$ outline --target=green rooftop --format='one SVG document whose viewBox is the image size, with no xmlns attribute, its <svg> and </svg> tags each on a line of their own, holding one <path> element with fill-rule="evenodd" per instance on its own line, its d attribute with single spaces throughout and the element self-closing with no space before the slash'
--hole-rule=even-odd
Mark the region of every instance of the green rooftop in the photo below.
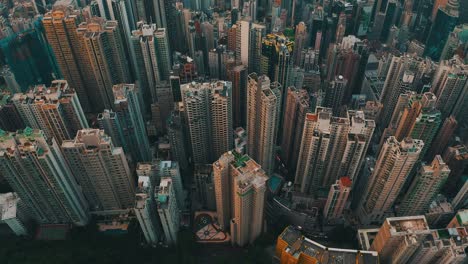
<svg viewBox="0 0 468 264">
<path fill-rule="evenodd" d="M 447 229 L 440 229 L 438 230 L 437 231 L 437 232 L 440 238 L 446 238 L 444 239 L 450 238 L 450 235 Z"/>
<path fill-rule="evenodd" d="M 167 195 L 163 195 L 159 194 L 158 197 L 158 201 L 161 203 L 167 203 L 168 197 Z"/>
<path fill-rule="evenodd" d="M 37 154 L 40 156 L 44 154 L 44 149 L 40 147 L 37 149 Z"/>
<path fill-rule="evenodd" d="M 33 132 L 33 129 L 30 127 L 26 127 L 23 131 L 23 133 L 27 136 L 31 136 Z"/>
<path fill-rule="evenodd" d="M 245 166 L 245 162 L 246 162 L 251 159 L 250 158 L 248 155 L 241 155 L 235 151 L 232 151 L 232 155 L 233 154 L 235 159 L 234 161 L 234 165 L 237 169 L 239 167 L 243 167 Z"/>
</svg>

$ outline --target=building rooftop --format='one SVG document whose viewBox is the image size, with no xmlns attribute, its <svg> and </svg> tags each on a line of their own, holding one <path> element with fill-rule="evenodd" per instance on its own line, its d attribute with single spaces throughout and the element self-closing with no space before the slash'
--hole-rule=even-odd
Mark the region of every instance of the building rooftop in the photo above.
<svg viewBox="0 0 468 264">
<path fill-rule="evenodd" d="M 66 140 L 62 142 L 62 148 L 71 148 L 79 146 L 83 146 L 87 151 L 92 152 L 99 151 L 102 147 L 106 148 L 112 145 L 111 138 L 106 135 L 103 130 L 97 129 L 93 129 L 89 129 L 85 129 L 79 130 L 78 129 L 76 137 L 72 140 Z"/>
<path fill-rule="evenodd" d="M 421 215 L 419 216 L 396 217 L 387 218 L 385 221 L 389 224 L 391 232 L 395 234 L 419 233 L 428 231 L 429 229 L 425 216 Z"/>
<path fill-rule="evenodd" d="M 343 263 L 341 264 L 358 263 L 362 264 L 371 263 L 379 263 L 378 253 L 374 251 L 363 251 L 351 249 L 331 248 L 314 241 L 303 236 L 303 235 L 300 229 L 289 225 L 278 238 L 287 243 L 285 251 L 290 254 L 296 259 L 299 259 L 302 254 L 307 255 L 315 259 L 316 263 Z"/>
<path fill-rule="evenodd" d="M 458 211 L 455 217 L 456 217 L 457 221 L 458 222 L 460 226 L 468 226 L 468 209 L 466 209 Z"/>
<path fill-rule="evenodd" d="M 158 208 L 164 209 L 168 207 L 169 200 L 169 196 L 172 195 L 170 189 L 172 183 L 172 179 L 169 177 L 163 177 L 160 182 L 160 186 L 155 189 L 156 191 L 156 198 L 158 206 Z"/>
<path fill-rule="evenodd" d="M 115 104 L 119 104 L 127 101 L 127 97 L 128 91 L 133 91 L 136 89 L 135 84 L 117 84 L 112 87 L 113 92 L 114 96 L 114 102 Z"/>
<path fill-rule="evenodd" d="M 17 203 L 18 203 L 20 199 L 16 194 L 17 193 L 10 192 L 6 193 L 0 194 L 0 220 L 3 221 L 9 219 L 15 218 L 16 217 L 17 207 Z"/>
</svg>

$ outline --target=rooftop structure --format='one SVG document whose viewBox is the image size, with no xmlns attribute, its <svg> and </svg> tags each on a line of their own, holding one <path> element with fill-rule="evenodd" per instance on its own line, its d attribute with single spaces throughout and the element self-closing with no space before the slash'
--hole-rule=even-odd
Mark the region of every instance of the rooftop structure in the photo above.
<svg viewBox="0 0 468 264">
<path fill-rule="evenodd" d="M 312 263 L 358 263 L 362 264 L 371 263 L 379 263 L 379 257 L 377 252 L 373 251 L 364 251 L 351 249 L 331 248 L 314 241 L 304 236 L 299 228 L 291 226 L 289 226 L 279 235 L 276 247 L 276 257 L 281 261 L 278 263 L 285 264 Z"/>
</svg>

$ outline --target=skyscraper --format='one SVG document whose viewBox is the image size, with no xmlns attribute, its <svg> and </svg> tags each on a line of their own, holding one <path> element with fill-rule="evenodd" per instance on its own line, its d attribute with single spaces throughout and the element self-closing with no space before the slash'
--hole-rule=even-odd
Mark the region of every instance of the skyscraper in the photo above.
<svg viewBox="0 0 468 264">
<path fill-rule="evenodd" d="M 296 168 L 302 138 L 302 134 L 305 121 L 305 115 L 312 110 L 309 101 L 309 97 L 307 91 L 302 89 L 297 89 L 294 87 L 288 87 L 288 88 L 285 106 L 285 112 L 283 116 L 283 128 L 281 144 L 281 153 L 282 161 L 285 163 L 289 170 L 294 171 Z"/>
<path fill-rule="evenodd" d="M 434 64 L 429 60 L 424 60 L 413 55 L 406 54 L 399 57 L 392 57 L 391 62 L 386 77 L 383 89 L 382 88 L 381 102 L 384 108 L 382 118 L 381 127 L 387 127 L 392 116 L 393 110 L 398 100 L 399 95 L 408 91 L 417 91 L 423 75 L 432 72 L 434 68 Z"/>
<path fill-rule="evenodd" d="M 212 161 L 226 151 L 232 148 L 233 141 L 232 124 L 232 93 L 231 95 L 232 86 L 230 82 L 225 82 L 220 81 L 209 83 L 194 83 L 186 84 L 181 86 L 182 97 L 184 104 L 189 132 L 193 160 L 195 164 L 205 164 Z"/>
<path fill-rule="evenodd" d="M 308 40 L 307 27 L 305 23 L 304 22 L 300 22 L 296 27 L 295 35 L 294 40 L 294 44 L 293 57 L 294 65 L 299 66 L 300 66 L 302 52 L 308 45 Z"/>
<path fill-rule="evenodd" d="M 239 246 L 243 246 L 254 241 L 262 232 L 263 220 L 264 203 L 266 187 L 267 175 L 260 165 L 248 156 L 229 151 L 221 156 L 219 160 L 213 163 L 213 168 L 217 211 L 220 224 L 223 229 L 227 228 L 228 223 L 230 223 L 231 237 L 231 241 Z"/>
<path fill-rule="evenodd" d="M 444 187 L 445 192 L 449 198 L 453 197 L 459 189 L 463 183 L 463 175 L 466 167 L 468 163 L 468 147 L 462 144 L 461 145 L 457 145 L 449 147 L 445 152 L 443 156 L 443 159 L 449 167 L 451 171 L 446 183 Z"/>
<path fill-rule="evenodd" d="M 252 23 L 252 28 L 250 29 L 249 44 L 248 67 L 248 73 L 261 73 L 261 67 L 262 45 L 262 41 L 266 34 L 266 26 L 262 24 L 256 23 Z"/>
<path fill-rule="evenodd" d="M 293 60 L 292 61 L 294 42 L 290 40 L 282 34 L 275 33 L 273 34 L 268 34 L 263 38 L 262 42 L 260 64 L 260 73 L 268 76 L 273 81 L 278 82 L 284 87 L 286 86 Z M 283 91 L 282 95 L 283 97 L 286 95 L 286 91 Z"/>
<path fill-rule="evenodd" d="M 437 105 L 442 113 L 443 119 L 453 114 L 455 117 L 458 113 L 454 112 L 456 109 L 456 105 L 464 99 L 463 92 L 466 86 L 468 78 L 468 66 L 458 57 L 455 58 L 441 61 L 434 75 L 433 84 L 431 87 L 431 91 L 438 97 Z"/>
<path fill-rule="evenodd" d="M 457 194 L 454 198 L 451 203 L 452 203 L 453 208 L 457 209 L 466 208 L 468 205 L 468 178 L 463 179 L 465 180 L 463 184 Z"/>
<path fill-rule="evenodd" d="M 251 73 L 248 78 L 247 91 L 247 124 L 246 128 L 247 132 L 247 152 L 255 161 L 259 163 L 268 174 L 272 172 L 274 168 L 274 152 L 280 116 L 281 102 L 281 85 L 275 82 L 271 83 L 269 78 L 265 75 L 259 76 L 255 73 Z"/>
<path fill-rule="evenodd" d="M 63 140 L 72 139 L 78 130 L 89 127 L 77 95 L 74 90 L 68 84 L 66 80 L 54 80 L 49 88 L 44 85 L 38 85 L 25 94 L 18 93 L 13 96 L 12 101 L 23 121 L 26 125 L 36 129 L 41 129 L 47 138 L 55 138 L 59 145 Z"/>
<path fill-rule="evenodd" d="M 423 158 L 427 150 L 431 145 L 434 138 L 440 126 L 441 120 L 441 116 L 440 111 L 435 108 L 436 100 L 437 100 L 433 93 L 427 92 L 421 95 L 412 93 L 408 100 L 408 104 L 399 115 L 399 121 L 396 129 L 395 136 L 397 140 L 402 140 L 407 137 L 421 140 L 426 144 L 421 152 L 420 157 Z M 399 114 L 394 113 L 394 116 Z"/>
<path fill-rule="evenodd" d="M 332 115 L 331 109 L 327 108 L 317 107 L 315 113 L 307 113 L 305 119 L 300 150 L 299 154 L 294 183 L 297 190 L 303 193 L 310 193 L 319 188 L 323 188 L 327 189 L 341 177 L 345 176 L 349 177 L 351 181 L 354 181 L 359 168 L 362 163 L 375 128 L 375 124 L 373 120 L 368 120 L 364 118 L 364 113 L 360 111 L 355 112 L 351 111 L 347 112 L 345 117 L 336 117 Z"/>
<path fill-rule="evenodd" d="M 449 167 L 445 164 L 440 155 L 436 155 L 431 165 L 424 165 L 421 167 L 419 172 L 413 180 L 409 189 L 406 193 L 401 204 L 400 204 L 398 212 L 400 216 L 417 215 L 425 213 L 429 207 L 430 204 L 439 192 L 449 175 L 450 171 Z"/>
<path fill-rule="evenodd" d="M 421 215 L 422 216 L 394 217 L 385 219 L 376 236 L 371 245 L 370 250 L 378 251 L 380 260 L 386 263 L 408 263 L 409 258 L 413 255 L 424 238 L 431 233 L 425 217 Z"/>
<path fill-rule="evenodd" d="M 236 34 L 236 60 L 245 66 L 249 66 L 249 44 L 250 26 L 250 22 L 245 20 L 240 20 L 235 24 L 237 25 Z"/>
<path fill-rule="evenodd" d="M 441 54 L 440 60 L 448 60 L 452 59 L 455 55 L 459 55 L 460 57 L 464 57 L 463 52 L 463 46 L 467 41 L 464 37 L 465 32 L 468 30 L 468 25 L 465 21 L 465 24 L 461 24 L 457 25 L 454 29 L 448 36 L 448 38 L 445 44 Z"/>
<path fill-rule="evenodd" d="M 11 99 L 13 97 L 9 91 L 2 91 L 0 94 L 0 129 L 7 131 L 15 131 L 21 129 L 25 127 L 23 120 Z"/>
<path fill-rule="evenodd" d="M 235 24 L 228 28 L 227 31 L 227 50 L 234 52 L 236 52 L 237 29 L 237 25 Z"/>
<path fill-rule="evenodd" d="M 180 216 L 178 204 L 171 178 L 167 177 L 163 177 L 159 185 L 155 190 L 156 194 L 157 208 L 159 216 L 160 217 L 165 237 L 165 243 L 172 245 L 177 243 L 177 234 L 179 230 L 180 224 Z"/>
<path fill-rule="evenodd" d="M 336 76 L 334 80 L 329 84 L 327 90 L 326 89 L 325 106 L 326 106 L 332 109 L 334 117 L 335 116 L 340 116 L 341 111 L 343 110 L 342 108 L 345 94 L 347 93 L 346 89 L 350 89 L 350 87 L 348 87 L 348 80 L 346 79 L 341 75 L 337 76 Z"/>
<path fill-rule="evenodd" d="M 454 29 L 457 24 L 459 16 L 459 0 L 449 0 L 445 6 L 439 6 L 438 10 L 431 28 L 429 35 L 428 35 L 426 44 L 425 55 L 430 57 L 434 60 L 439 60 L 441 54 L 444 48 L 445 43 L 450 33 Z"/>
<path fill-rule="evenodd" d="M 216 209 L 215 187 L 213 175 L 213 166 L 210 164 L 206 164 L 204 165 L 195 165 L 194 170 L 194 176 L 192 185 L 195 190 L 196 195 L 197 199 L 201 204 L 202 208 L 212 211 L 215 211 Z"/>
<path fill-rule="evenodd" d="M 247 67 L 243 65 L 240 65 L 228 70 L 227 75 L 227 80 L 232 83 L 232 95 L 233 117 L 233 123 L 234 127 L 245 127 L 246 123 L 247 97 L 247 90 L 246 92 L 248 74 L 247 71 Z"/>
<path fill-rule="evenodd" d="M 88 21 L 80 24 L 77 30 L 78 34 L 77 47 L 74 48 L 74 52 L 77 52 L 79 58 L 77 60 L 82 68 L 83 75 L 88 79 L 85 82 L 89 92 L 88 96 L 93 100 L 94 109 L 98 112 L 104 109 L 112 109 L 114 99 L 112 91 L 112 86 L 116 84 L 130 82 L 130 71 L 128 66 L 123 43 L 119 29 L 118 21 L 106 21 L 100 18 L 95 17 Z"/>
<path fill-rule="evenodd" d="M 67 165 L 61 152 L 56 140 L 52 138 L 49 144 L 43 132 L 39 130 L 34 130 L 28 127 L 23 130 L 19 130 L 16 134 L 0 131 L 0 174 L 7 180 L 9 184 L 31 211 L 35 219 L 42 224 L 60 224 L 73 223 L 77 225 L 86 225 L 89 217 L 88 212 L 88 205 L 82 192 L 73 175 L 71 170 Z"/>
<path fill-rule="evenodd" d="M 326 204 L 325 205 L 323 216 L 328 220 L 337 219 L 341 217 L 347 203 L 349 194 L 351 190 L 351 185 L 352 183 L 349 177 L 341 177 L 335 184 L 331 185 Z"/>
<path fill-rule="evenodd" d="M 370 177 L 365 194 L 361 202 L 361 206 L 359 216 L 362 223 L 380 222 L 390 213 L 394 202 L 401 190 L 413 167 L 418 160 L 420 153 L 424 146 L 422 141 L 409 138 L 405 138 L 400 143 L 395 137 L 391 136 L 386 141 L 379 154 L 373 173 Z"/>
<path fill-rule="evenodd" d="M 0 206 L 2 209 L 0 212 L 0 219 L 4 224 L 8 225 L 15 235 L 20 236 L 25 236 L 28 234 L 28 230 L 30 219 L 28 208 L 15 192 L 9 192 L 0 194 Z"/>
<path fill-rule="evenodd" d="M 52 49 L 59 67 L 62 75 L 77 92 L 84 110 L 88 112 L 91 111 L 91 105 L 88 96 L 89 96 L 83 74 L 80 69 L 78 56 L 80 56 L 76 50 L 76 44 L 78 40 L 77 28 L 83 18 L 81 14 L 78 10 L 71 10 L 65 7 L 57 6 L 51 11 L 45 14 L 42 23 L 43 23 L 47 39 Z"/>
<path fill-rule="evenodd" d="M 141 113 L 139 97 L 137 88 L 135 84 L 119 84 L 113 86 L 114 102 L 114 107 L 122 132 L 122 137 L 120 141 L 125 152 L 131 155 L 133 162 L 150 161 L 152 156 L 148 139 L 146 132 L 145 124 Z"/>
<path fill-rule="evenodd" d="M 158 216 L 155 197 L 154 196 L 154 186 L 150 179 L 150 175 L 138 175 L 138 185 L 136 190 L 134 210 L 136 216 L 140 225 L 140 227 L 148 244 L 152 244 L 154 245 L 161 241 L 163 234 L 161 224 Z M 140 165 L 144 166 L 145 164 L 138 164 L 137 170 L 141 169 Z M 150 164 L 147 165 L 151 166 Z"/>
<path fill-rule="evenodd" d="M 172 89 L 169 82 L 165 81 L 160 81 L 156 86 L 156 100 L 151 105 L 151 118 L 152 116 L 151 124 L 153 124 L 158 132 L 166 133 L 166 123 L 169 116 L 174 107 L 174 100 L 173 96 Z"/>
<path fill-rule="evenodd" d="M 154 24 L 139 24 L 139 29 L 132 31 L 132 41 L 136 56 L 138 78 L 146 103 L 151 103 L 157 101 L 156 89 L 158 83 L 164 80 L 169 82 L 171 66 L 171 57 L 167 33 L 165 28 L 159 28 Z M 150 95 L 151 101 L 145 98 Z"/>
<path fill-rule="evenodd" d="M 185 201 L 185 193 L 183 189 L 183 184 L 179 165 L 177 162 L 168 160 L 166 161 L 159 160 L 155 161 L 156 173 L 156 178 L 161 179 L 164 177 L 170 177 L 172 182 L 173 187 L 179 209 L 184 209 Z M 188 182 L 188 179 L 185 179 L 185 182 Z"/>
<path fill-rule="evenodd" d="M 438 132 L 434 139 L 427 155 L 428 158 L 430 159 L 436 155 L 442 155 L 447 147 L 450 141 L 451 141 L 456 128 L 457 128 L 457 123 L 456 119 L 452 116 L 446 118 L 442 126 Z"/>
<path fill-rule="evenodd" d="M 86 129 L 78 131 L 74 140 L 68 140 L 63 142 L 61 148 L 66 161 L 73 170 L 73 174 L 80 185 L 86 198 L 90 205 L 90 210 L 98 212 L 114 210 L 120 210 L 134 207 L 135 191 L 135 183 L 124 153 L 122 148 L 114 146 L 111 139 L 102 130 L 96 129 Z"/>
<path fill-rule="evenodd" d="M 362 59 L 359 48 L 360 47 L 364 46 L 363 42 L 359 39 L 353 36 L 348 36 L 343 39 L 342 43 L 338 44 L 331 44 L 328 49 L 327 60 L 327 81 L 333 81 L 337 76 L 341 75 L 350 82 L 348 83 L 350 91 L 345 94 L 345 98 L 349 98 L 356 82 L 358 78 L 358 72 L 360 60 Z"/>
<path fill-rule="evenodd" d="M 167 121 L 167 132 L 169 140 L 171 147 L 171 159 L 176 160 L 179 164 L 182 170 L 185 170 L 188 166 L 188 160 L 190 151 L 188 143 L 188 137 L 186 129 L 185 118 L 185 113 L 176 108 L 171 114 Z"/>
<path fill-rule="evenodd" d="M 131 44 L 131 36 L 132 30 L 135 30 L 137 22 L 138 15 L 136 13 L 137 4 L 136 1 L 114 0 L 96 0 L 100 9 L 99 14 L 101 17 L 107 20 L 118 21 L 118 31 L 122 40 L 123 50 L 125 54 L 129 61 L 127 62 L 129 63 L 128 67 L 133 75 L 135 74 L 135 51 Z"/>
<path fill-rule="evenodd" d="M 234 153 L 224 153 L 213 165 L 213 176 L 215 188 L 216 210 L 218 217 L 218 221 L 221 229 L 226 230 L 229 228 L 229 224 L 232 217 L 232 186 L 232 180 L 230 164 L 234 162 L 235 158 Z"/>
<path fill-rule="evenodd" d="M 5 9 L 1 21 L 2 26 L 0 44 L 0 52 L 3 54 L 2 59 L 4 66 L 8 66 L 9 75 L 4 77 L 8 79 L 7 84 L 14 84 L 11 88 L 15 87 L 25 91 L 31 86 L 44 83 L 48 85 L 53 80 L 62 77 L 58 66 L 50 46 L 47 42 L 44 32 L 44 27 L 42 23 L 42 16 L 38 16 L 36 11 L 32 9 L 32 2 L 24 3 L 15 2 L 9 8 Z"/>
</svg>

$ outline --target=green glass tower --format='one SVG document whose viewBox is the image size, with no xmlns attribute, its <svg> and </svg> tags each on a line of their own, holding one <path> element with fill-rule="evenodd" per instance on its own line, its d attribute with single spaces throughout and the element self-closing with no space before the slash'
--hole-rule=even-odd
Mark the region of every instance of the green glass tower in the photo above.
<svg viewBox="0 0 468 264">
<path fill-rule="evenodd" d="M 439 60 L 449 35 L 453 30 L 458 23 L 459 13 L 459 5 L 458 0 L 449 0 L 445 7 L 439 7 L 436 17 L 426 42 L 425 56 L 428 56 L 434 60 Z"/>
</svg>

